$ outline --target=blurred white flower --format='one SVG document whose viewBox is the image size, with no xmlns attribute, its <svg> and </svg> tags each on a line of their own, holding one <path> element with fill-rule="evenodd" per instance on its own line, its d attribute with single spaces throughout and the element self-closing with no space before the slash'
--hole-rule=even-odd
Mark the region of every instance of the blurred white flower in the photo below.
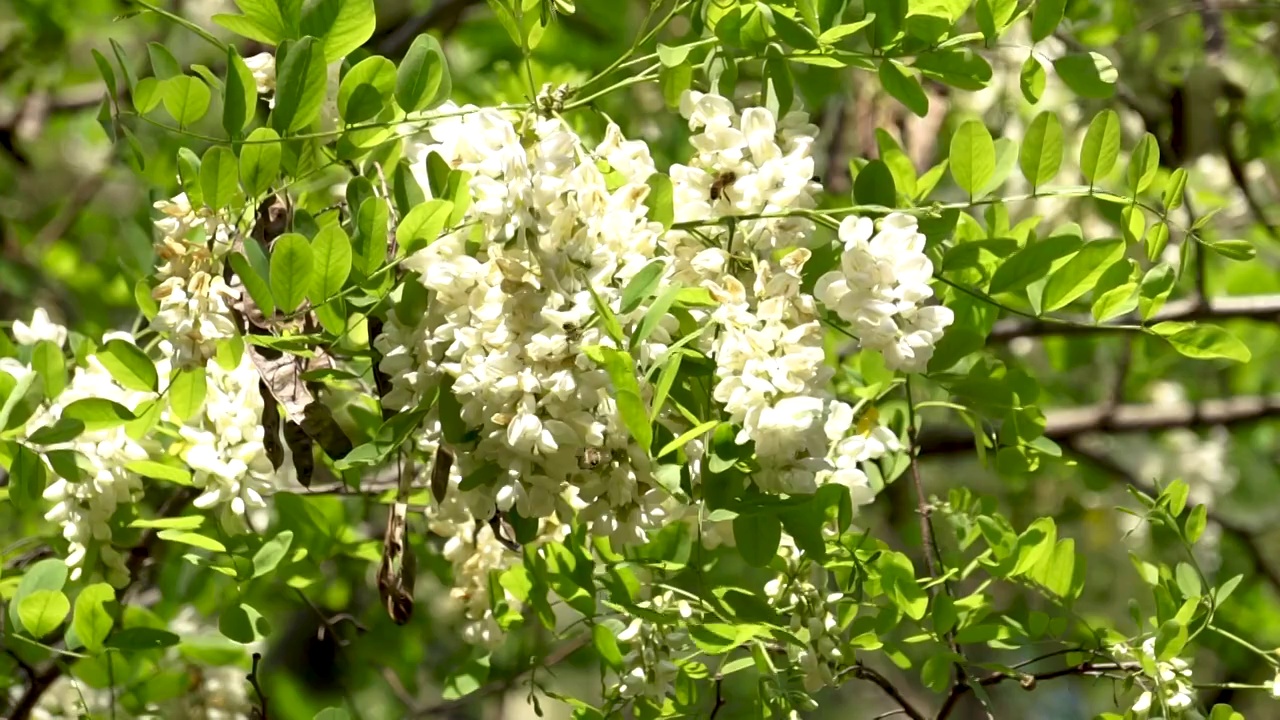
<svg viewBox="0 0 1280 720">
<path fill-rule="evenodd" d="M 39 307 L 35 309 L 30 325 L 18 319 L 13 323 L 12 330 L 15 341 L 20 345 L 29 346 L 34 345 L 41 341 L 50 341 L 60 347 L 65 345 L 68 332 L 66 327 L 52 322 L 46 310 Z"/>
</svg>

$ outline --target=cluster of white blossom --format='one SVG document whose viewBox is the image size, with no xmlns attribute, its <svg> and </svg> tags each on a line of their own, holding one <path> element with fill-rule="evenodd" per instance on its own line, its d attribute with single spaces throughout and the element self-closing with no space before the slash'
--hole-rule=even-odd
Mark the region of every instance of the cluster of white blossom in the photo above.
<svg viewBox="0 0 1280 720">
<path fill-rule="evenodd" d="M 617 636 L 617 641 L 628 644 L 630 649 L 623 658 L 623 668 L 612 688 L 623 699 L 643 698 L 660 706 L 672 692 L 679 669 L 673 659 L 693 649 L 688 633 L 681 626 L 661 624 L 635 618 Z M 673 592 L 665 591 L 649 600 L 641 601 L 640 606 L 658 613 L 664 613 L 675 610 L 686 625 L 697 624 L 702 614 L 686 600 L 677 598 Z"/>
<path fill-rule="evenodd" d="M 260 374 L 248 353 L 242 353 L 238 363 L 229 370 L 216 359 L 207 361 L 205 370 L 206 396 L 201 411 L 179 428 L 181 443 L 179 456 L 192 471 L 192 484 L 203 492 L 192 502 L 197 509 L 218 508 L 223 527 L 232 533 L 246 529 L 246 525 L 260 527 L 267 509 L 266 497 L 275 486 L 278 475 L 265 449 L 265 431 L 261 421 L 264 405 L 259 386 Z"/>
<path fill-rule="evenodd" d="M 827 591 L 827 570 L 823 566 L 805 560 L 790 538 L 786 536 L 780 545 L 779 554 L 786 564 L 786 570 L 765 585 L 764 591 L 781 616 L 789 617 L 792 632 L 806 642 L 805 648 L 787 644 L 788 657 L 803 674 L 803 684 L 807 691 L 816 692 L 826 686 L 836 684 L 836 674 L 846 659 L 839 647 L 843 644 L 840 627 L 835 612 L 837 603 L 844 598 L 843 593 Z"/>
<path fill-rule="evenodd" d="M 234 229 L 206 209 L 194 209 L 183 192 L 169 201 L 156 201 L 155 206 L 164 216 L 154 224 L 162 236 L 155 248 L 161 263 L 156 271 L 157 284 L 152 295 L 160 306 L 150 326 L 173 344 L 173 365 L 182 368 L 202 365 L 215 356 L 218 343 L 233 338 L 237 332 L 230 308 L 237 295 L 223 278 L 223 258 L 230 247 Z"/>
<path fill-rule="evenodd" d="M 625 544 L 643 541 L 646 530 L 664 522 L 666 493 L 653 481 L 645 450 L 635 445 L 621 421 L 608 373 L 581 351 L 586 346 L 618 347 L 599 324 L 588 326 L 596 313 L 591 291 L 619 313 L 622 287 L 654 259 L 662 225 L 647 220 L 647 178 L 654 172 L 645 144 L 625 141 L 614 127 L 598 147 L 589 149 L 560 119 L 534 119 L 527 137 L 501 112 L 468 108 L 471 112 L 441 121 L 430 128 L 431 141 L 408 149 L 426 189 L 426 158 L 434 151 L 451 167 L 470 173 L 469 228 L 445 235 L 404 262 L 432 293 L 429 312 L 411 327 L 390 319 L 377 343 L 395 387 L 385 402 L 394 407 L 411 407 L 443 377 L 460 403 L 462 421 L 478 432 L 475 446 L 460 457 L 459 470 L 466 474 L 487 463 L 502 469 L 493 482 L 464 494 L 471 512 L 480 519 L 513 508 L 526 518 L 540 518 L 590 508 L 585 516 L 593 531 Z M 639 364 L 650 363 L 665 351 L 676 324 L 663 322 L 634 354 Z M 624 327 L 634 327 L 647 307 L 618 315 Z M 476 225 L 483 236 L 479 252 L 468 253 L 467 244 Z M 596 161 L 605 160 L 613 170 L 608 178 Z"/>
<path fill-rule="evenodd" d="M 943 332 L 954 320 L 954 312 L 942 305 L 925 305 L 934 296 L 930 284 L 933 270 L 932 263 L 924 253 L 925 236 L 919 232 L 916 219 L 907 214 L 893 213 L 881 220 L 878 231 L 870 218 L 847 217 L 840 224 L 839 237 L 844 246 L 839 269 L 824 274 L 815 284 L 815 296 L 847 324 L 861 346 L 881 353 L 889 369 L 923 373 Z"/>
<path fill-rule="evenodd" d="M 1136 651 L 1127 644 L 1119 644 L 1112 647 L 1112 652 L 1118 660 L 1141 666 L 1154 668 L 1154 674 L 1143 671 L 1141 685 L 1144 689 L 1130 709 L 1138 717 L 1153 720 L 1172 720 L 1186 716 L 1195 704 L 1195 691 L 1191 681 L 1191 669 L 1185 660 L 1175 657 L 1167 661 L 1159 661 L 1155 648 L 1155 637 L 1145 639 L 1140 649 Z"/>
<path fill-rule="evenodd" d="M 43 491 L 44 499 L 54 504 L 45 515 L 45 520 L 62 525 L 63 535 L 68 542 L 68 554 L 65 560 L 73 580 L 80 579 L 93 547 L 109 582 L 118 587 L 127 583 L 129 577 L 124 555 L 110 545 L 112 533 L 109 521 L 119 506 L 132 502 L 143 493 L 142 478 L 127 467 L 129 463 L 150 458 L 153 442 L 129 436 L 126 426 L 86 429 L 70 440 L 44 444 L 32 442 L 31 437 L 37 430 L 52 426 L 59 421 L 65 408 L 76 401 L 94 398 L 110 400 L 132 411 L 155 398 L 155 394 L 128 390 L 119 385 L 95 355 L 90 355 L 83 366 L 76 367 L 68 384 L 56 397 L 35 411 L 25 424 L 19 438 L 45 455 L 46 471 L 53 479 Z M 37 311 L 30 326 L 24 325 L 14 334 L 20 342 L 51 340 L 60 343 L 66 339 L 66 329 L 50 324 L 44 311 Z M 8 358 L 0 369 L 19 380 L 35 370 Z M 110 333 L 103 340 L 120 339 L 132 343 L 132 337 L 125 333 Z M 54 465 L 48 460 L 48 453 L 56 453 L 67 461 Z M 69 480 L 58 473 L 80 475 Z"/>
<path fill-rule="evenodd" d="M 589 348 L 627 350 L 635 364 L 643 400 L 653 398 L 650 373 L 682 332 L 676 316 L 666 314 L 640 343 L 622 347 L 601 319 L 597 304 L 607 305 L 628 337 L 650 310 L 652 299 L 622 307 L 623 290 L 643 269 L 660 274 L 659 287 L 705 288 L 714 303 L 681 308 L 702 331 L 682 344 L 716 362 L 714 398 L 739 428 L 737 443 L 751 443 L 760 468 L 751 479 L 769 493 L 810 493 L 829 481 L 848 486 L 855 505 L 868 503 L 874 494 L 859 464 L 901 447 L 892 431 L 856 414 L 832 394 L 818 297 L 802 291 L 805 266 L 822 240 L 804 211 L 817 207 L 812 150 L 817 130 L 800 111 L 779 119 L 762 107 L 740 113 L 722 96 L 688 92 L 680 104 L 692 130 L 693 159 L 670 169 L 676 230 L 649 219 L 649 181 L 656 171 L 646 143 L 626 139 L 610 124 L 601 143 L 591 148 L 561 120 L 451 104 L 420 140 L 410 139 L 405 154 L 421 187 L 430 196 L 429 159 L 434 153 L 451 170 L 466 173 L 470 200 L 460 224 L 402 262 L 430 294 L 427 309 L 407 320 L 392 312 L 375 343 L 393 387 L 383 402 L 392 409 L 413 409 L 439 389 L 455 396 L 466 429 L 444 503 L 427 511 L 433 531 L 450 538 L 447 549 L 475 638 L 488 643 L 498 635 L 489 607 L 488 574 L 505 566 L 503 550 L 483 521 L 502 510 L 554 523 L 577 519 L 618 546 L 644 542 L 650 531 L 676 519 L 690 519 L 655 479 L 648 449 L 637 446 L 621 419 L 614 385 Z M 833 312 L 856 313 L 863 344 L 885 354 L 896 367 L 921 366 L 952 316 L 944 308 L 924 307 L 932 268 L 922 252 L 923 237 L 895 215 L 871 244 L 856 237 L 863 223 L 847 223 L 845 272 L 824 283 Z M 439 409 L 431 410 L 414 442 L 429 457 L 443 439 Z M 701 482 L 703 442 L 698 438 L 685 445 L 692 481 Z M 665 410 L 655 420 L 678 435 L 690 427 L 687 419 Z M 707 542 L 733 542 L 724 523 L 708 523 Z M 462 477 L 486 478 L 461 491 Z M 860 271 L 874 283 L 862 288 Z"/>
</svg>

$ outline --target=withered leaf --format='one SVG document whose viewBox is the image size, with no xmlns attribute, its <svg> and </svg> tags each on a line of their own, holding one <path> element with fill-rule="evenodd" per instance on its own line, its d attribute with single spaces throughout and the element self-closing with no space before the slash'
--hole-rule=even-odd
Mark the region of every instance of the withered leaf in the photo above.
<svg viewBox="0 0 1280 720">
<path fill-rule="evenodd" d="M 381 560 L 377 580 L 380 596 L 389 615 L 395 624 L 404 625 L 411 619 L 414 607 L 414 591 L 416 580 L 416 558 L 409 543 L 407 515 L 408 510 L 407 499 L 413 470 L 403 467 L 400 474 L 397 502 L 390 507 Z"/>
<path fill-rule="evenodd" d="M 447 493 L 449 476 L 455 457 L 453 452 L 441 444 L 436 451 L 430 480 L 432 495 L 438 503 L 443 503 Z"/>
</svg>

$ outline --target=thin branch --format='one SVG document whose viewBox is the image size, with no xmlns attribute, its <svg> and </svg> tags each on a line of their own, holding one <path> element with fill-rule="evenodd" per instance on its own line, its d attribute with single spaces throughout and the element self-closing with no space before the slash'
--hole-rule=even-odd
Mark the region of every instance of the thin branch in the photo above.
<svg viewBox="0 0 1280 720">
<path fill-rule="evenodd" d="M 1111 407 L 1110 403 L 1046 411 L 1045 437 L 1061 444 L 1085 435 L 1102 432 L 1110 434 L 1139 433 L 1184 428 L 1240 425 L 1280 416 L 1280 394 L 1207 399 L 1195 404 L 1127 404 Z M 960 426 L 939 426 L 935 424 L 925 428 L 918 440 L 919 454 L 935 456 L 968 452 L 974 447 L 973 433 L 969 428 Z"/>
<path fill-rule="evenodd" d="M 723 678 L 717 677 L 715 680 L 715 699 L 714 704 L 707 720 L 715 720 L 720 711 L 726 704 L 722 690 L 722 686 Z"/>
<path fill-rule="evenodd" d="M 1280 295 L 1223 296 L 1202 302 L 1197 298 L 1188 298 L 1169 303 L 1145 323 L 1150 324 L 1167 321 L 1186 321 L 1248 319 L 1273 322 L 1280 319 Z M 1106 323 L 1095 324 L 1085 317 L 1077 318 L 1078 322 L 1062 323 L 1043 320 L 1008 319 L 997 322 L 988 337 L 988 343 L 1004 343 L 1017 338 L 1114 332 L 1132 332 L 1135 324 L 1142 321 L 1137 315 L 1119 317 Z"/>
<path fill-rule="evenodd" d="M 919 431 L 909 378 L 905 386 L 909 418 L 908 441 L 907 453 L 915 492 L 926 565 L 932 579 L 942 577 L 942 562 L 931 520 L 931 507 L 928 501 L 920 474 L 916 451 Z M 964 658 L 956 640 L 953 628 L 946 633 L 946 640 L 951 650 L 957 657 Z M 966 674 L 962 660 L 954 663 L 956 684 L 963 684 L 966 680 Z M 928 591 L 931 603 L 936 601 L 939 588 L 938 584 L 930 584 Z M 944 589 L 949 593 L 948 583 L 943 582 Z"/>
<path fill-rule="evenodd" d="M 260 653 L 255 652 L 252 656 L 252 666 L 251 671 L 246 678 L 256 692 L 258 699 L 258 706 L 255 710 L 255 715 L 258 720 L 267 720 L 268 716 L 267 711 L 268 702 L 267 697 L 261 686 L 259 676 L 259 667 L 262 657 Z"/>
<path fill-rule="evenodd" d="M 1009 680 L 1017 680 L 1026 691 L 1034 690 L 1036 685 L 1040 681 L 1072 676 L 1098 676 L 1117 671 L 1128 672 L 1140 669 L 1140 663 L 1101 663 L 1086 662 L 1055 670 L 1032 674 L 1011 675 L 1006 673 L 996 673 L 979 679 L 978 684 L 984 687 L 996 685 Z M 934 719 L 943 720 L 951 715 L 960 700 L 973 688 L 969 684 L 953 687 Z"/>
<path fill-rule="evenodd" d="M 902 713 L 913 720 L 925 720 L 926 716 L 913 706 L 899 690 L 886 678 L 878 672 L 859 662 L 847 670 L 853 677 L 871 682 L 879 687 L 901 707 Z"/>
</svg>

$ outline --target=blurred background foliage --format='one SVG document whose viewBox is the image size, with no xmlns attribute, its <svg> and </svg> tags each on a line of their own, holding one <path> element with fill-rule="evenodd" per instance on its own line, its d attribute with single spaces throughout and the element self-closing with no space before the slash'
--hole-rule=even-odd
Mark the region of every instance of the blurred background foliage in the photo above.
<svg viewBox="0 0 1280 720">
<path fill-rule="evenodd" d="M 955 488 L 996 499 L 1017 527 L 1048 513 L 1088 557 L 1089 590 L 1079 609 L 1094 624 L 1126 623 L 1132 598 L 1148 597 L 1127 551 L 1174 553 L 1162 534 L 1111 508 L 1128 502 L 1126 485 L 1149 489 L 1181 477 L 1210 509 L 1210 540 L 1200 560 L 1219 582 L 1239 574 L 1244 579 L 1216 622 L 1266 649 L 1280 645 L 1280 518 L 1275 367 L 1280 358 L 1274 313 L 1222 321 L 1253 350 L 1253 363 L 1221 369 L 1174 355 L 1149 338 L 1118 333 L 1055 335 L 1017 320 L 988 343 L 989 351 L 1039 380 L 1048 433 L 1069 452 L 1034 472 L 979 462 L 963 427 L 944 409 L 926 410 L 924 479 L 949 515 L 966 499 Z M 1277 172 L 1280 154 L 1280 2 L 1216 0 L 1070 0 L 1061 30 L 1033 47 L 1025 29 L 981 51 L 995 69 L 988 87 L 970 93 L 926 82 L 931 112 L 916 118 L 880 88 L 875 73 L 851 68 L 793 67 L 806 107 L 823 130 L 818 170 L 834 204 L 844 204 L 861 164 L 880 155 L 877 128 L 896 138 L 917 173 L 934 166 L 960 121 L 981 117 L 995 136 L 1018 140 L 1035 112 L 1053 109 L 1065 123 L 1070 159 L 1090 118 L 1101 108 L 1116 108 L 1124 122 L 1126 149 L 1146 130 L 1160 139 L 1162 165 L 1190 171 L 1187 223 L 1214 210 L 1208 239 L 1244 239 L 1257 248 L 1258 260 L 1244 264 L 1210 253 L 1183 296 L 1266 296 L 1280 292 Z M 114 40 L 137 75 L 148 74 L 147 42 L 163 42 L 185 66 L 203 65 L 220 74 L 223 58 L 181 28 L 117 0 L 4 0 L 0 5 L 0 321 L 27 320 L 36 306 L 88 336 L 135 322 L 134 283 L 152 268 L 151 202 L 177 193 L 174 154 L 183 145 L 202 153 L 200 142 L 143 125 L 135 126 L 142 167 L 123 144 L 113 147 L 96 119 L 104 88 L 90 50 L 110 56 Z M 312 502 L 347 552 L 314 575 L 289 578 L 289 587 L 251 600 L 272 625 L 263 677 L 279 718 L 306 718 L 350 693 L 369 717 L 405 717 L 398 695 L 443 691 L 444 678 L 471 655 L 455 633 L 438 545 L 420 534 L 432 599 L 406 628 L 394 627 L 381 612 L 372 580 L 383 513 L 376 502 L 331 497 Z M 440 37 L 453 71 L 455 101 L 483 104 L 524 101 L 528 93 L 511 67 L 521 57 L 486 5 L 475 0 L 380 0 L 377 29 L 366 49 L 398 60 L 419 32 Z M 628 50 L 651 9 L 642 0 L 578 0 L 577 13 L 554 24 L 533 54 L 535 77 L 554 84 L 581 82 Z M 687 131 L 654 82 L 607 95 L 571 119 L 590 134 L 609 118 L 650 143 L 660 168 L 685 156 Z M 493 659 L 483 694 L 426 708 L 418 717 L 530 718 L 522 672 L 531 654 L 546 654 L 552 642 L 532 627 Z M 1105 680 L 1075 677 L 1026 694 L 1011 682 L 990 690 L 998 708 L 1022 708 L 1007 717 L 1082 718 L 1116 690 Z M 228 594 L 226 579 L 169 556 L 158 565 L 154 613 L 167 619 L 186 607 L 216 619 Z M 1065 89 L 1048 61 L 1065 48 L 1102 52 L 1118 69 L 1116 92 L 1106 99 L 1084 99 Z M 1118 209 L 1099 202 L 1047 198 L 1009 204 L 1011 218 L 1041 215 L 1048 227 L 1076 221 L 1098 236 L 1117 234 Z M 1207 636 L 1195 672 L 1201 682 L 1267 683 L 1272 673 L 1238 645 Z M 919 548 L 916 512 L 905 482 L 895 482 L 863 519 L 906 547 Z M 893 708 L 875 689 L 854 683 L 825 698 L 815 718 L 864 718 Z M 535 677 L 588 697 L 597 691 L 588 658 L 576 657 Z M 168 0 L 166 9 L 209 27 L 221 40 L 237 41 L 207 19 L 234 8 L 225 0 Z M 1206 705 L 1228 701 L 1248 717 L 1269 717 L 1261 699 L 1219 688 L 1205 691 Z M 1031 55 L 1040 58 L 1049 75 L 1039 104 L 1027 102 L 1025 64 Z M 20 556 L 25 528 L 0 510 L 0 544 L 11 548 L 6 564 Z M 1013 613 L 1035 611 L 1035 596 L 1004 588 L 996 590 L 996 608 Z M 913 697 L 924 697 L 915 674 L 882 669 Z M 730 681 L 719 720 L 739 717 Z M 660 39 L 672 45 L 691 29 L 677 21 Z M 541 698 L 547 717 L 566 716 L 563 705 Z M 0 655 L 0 680 L 19 676 Z M 823 12 L 839 12 L 847 3 L 827 0 Z M 1011 178 L 1004 195 L 1027 192 Z M 944 549 L 954 553 L 955 540 L 944 531 Z M 262 50 L 242 41 L 243 57 Z M 300 594 L 314 606 L 298 610 Z"/>
</svg>

